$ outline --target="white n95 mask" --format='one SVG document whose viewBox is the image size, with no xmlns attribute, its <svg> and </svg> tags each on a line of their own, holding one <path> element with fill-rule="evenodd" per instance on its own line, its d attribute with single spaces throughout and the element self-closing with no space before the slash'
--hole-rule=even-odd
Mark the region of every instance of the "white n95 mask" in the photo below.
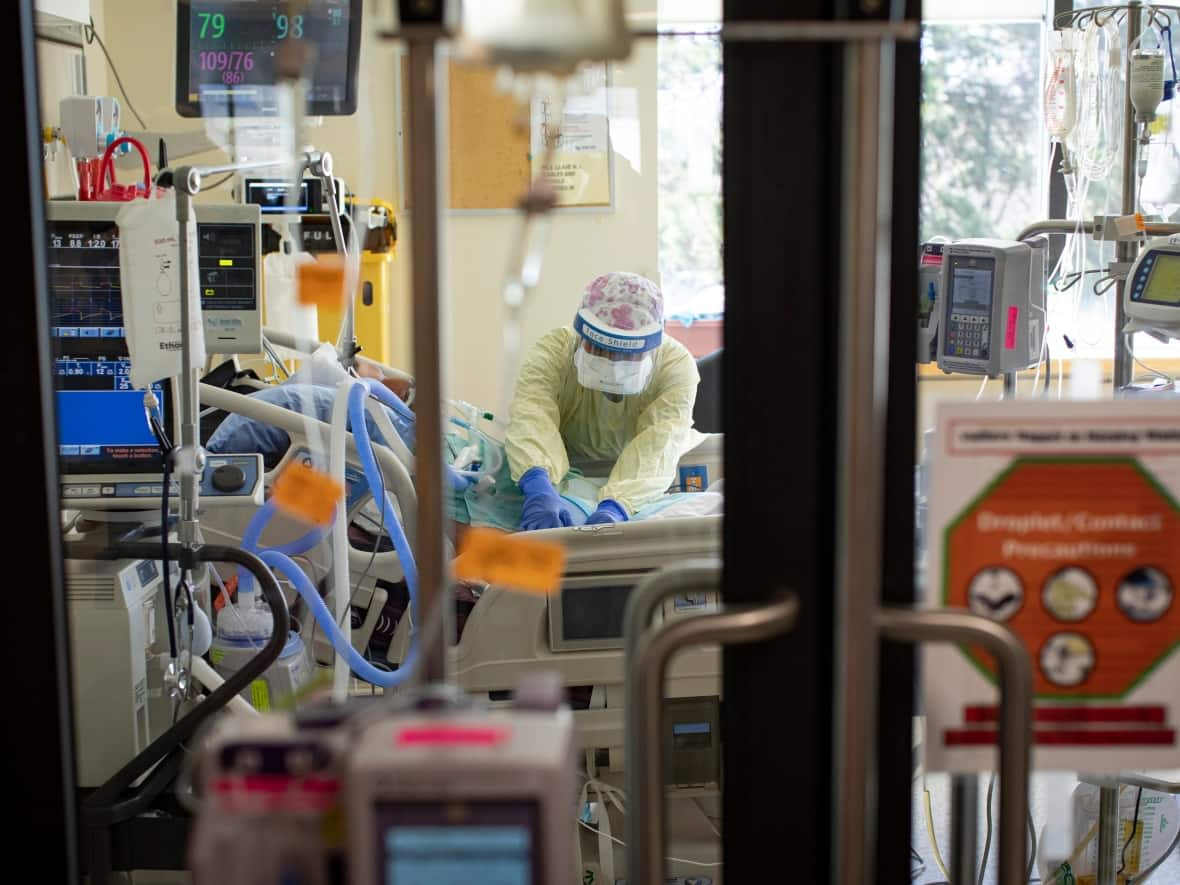
<svg viewBox="0 0 1180 885">
<path fill-rule="evenodd" d="M 650 380 L 652 369 L 652 359 L 650 354 L 645 354 L 640 361 L 613 360 L 588 353 L 583 347 L 579 346 L 575 353 L 574 362 L 577 369 L 579 383 L 587 388 L 618 395 L 634 395 L 643 391 Z"/>
</svg>

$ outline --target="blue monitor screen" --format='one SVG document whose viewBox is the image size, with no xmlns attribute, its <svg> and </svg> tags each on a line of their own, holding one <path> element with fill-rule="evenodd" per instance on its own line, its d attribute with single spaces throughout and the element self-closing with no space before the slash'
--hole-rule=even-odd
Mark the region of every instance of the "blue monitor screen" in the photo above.
<svg viewBox="0 0 1180 885">
<path fill-rule="evenodd" d="M 384 885 L 466 885 L 475 881 L 485 885 L 540 885 L 535 805 L 531 803 L 508 804 L 455 802 L 447 805 L 417 804 L 385 806 L 379 810 L 378 821 Z"/>
<path fill-rule="evenodd" d="M 59 456 L 65 473 L 98 473 L 157 472 L 161 464 L 158 446 L 145 413 L 144 392 L 130 387 L 129 362 L 125 359 L 80 359 L 58 358 L 55 362 Z M 154 384 L 152 389 L 163 404 L 169 399 L 164 384 Z"/>
</svg>

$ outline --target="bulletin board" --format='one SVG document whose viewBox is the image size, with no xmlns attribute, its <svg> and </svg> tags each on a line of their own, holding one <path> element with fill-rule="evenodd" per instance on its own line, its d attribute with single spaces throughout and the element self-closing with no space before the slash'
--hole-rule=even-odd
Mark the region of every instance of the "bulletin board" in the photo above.
<svg viewBox="0 0 1180 885">
<path fill-rule="evenodd" d="M 521 109 L 511 95 L 499 91 L 496 87 L 496 72 L 490 68 L 458 64 L 452 61 L 449 66 L 448 138 L 450 210 L 481 213 L 515 211 L 534 174 L 532 126 L 535 122 L 529 108 Z M 408 85 L 408 58 L 401 52 L 398 66 L 399 172 L 403 208 L 409 208 L 408 181 L 408 156 L 411 139 Z M 613 167 L 608 154 L 605 163 L 595 168 L 605 180 L 600 178 L 585 200 L 565 199 L 559 206 L 610 209 L 613 192 Z"/>
</svg>

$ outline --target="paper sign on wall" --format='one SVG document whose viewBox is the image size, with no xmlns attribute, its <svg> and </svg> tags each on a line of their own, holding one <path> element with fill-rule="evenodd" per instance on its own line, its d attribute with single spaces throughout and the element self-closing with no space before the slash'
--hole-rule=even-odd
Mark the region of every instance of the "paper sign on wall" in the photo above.
<svg viewBox="0 0 1180 885">
<path fill-rule="evenodd" d="M 594 65 L 581 72 L 580 94 L 570 96 L 562 100 L 554 96 L 543 96 L 534 99 L 531 106 L 530 149 L 533 178 L 543 177 L 553 190 L 559 206 L 605 206 L 611 203 L 609 111 L 606 65 Z"/>
<path fill-rule="evenodd" d="M 947 405 L 940 412 L 932 465 L 927 600 L 932 604 L 963 607 L 1005 623 L 1024 640 L 1033 666 L 1035 763 L 1038 768 L 1113 772 L 1123 768 L 1170 768 L 1180 765 L 1180 608 L 1175 601 L 1180 574 L 1180 411 L 1171 403 L 1125 401 L 1094 403 L 1011 403 Z M 927 646 L 924 673 L 931 770 L 992 770 L 998 725 L 997 673 L 989 655 L 971 647 Z"/>
<path fill-rule="evenodd" d="M 116 218 L 120 239 L 120 272 L 125 333 L 131 362 L 130 379 L 135 388 L 143 388 L 159 380 L 180 375 L 182 371 L 182 332 L 185 319 L 182 315 L 179 236 L 174 193 L 159 198 L 131 201 L 120 210 Z M 200 310 L 200 300 L 196 285 L 198 280 L 196 226 L 194 222 L 189 226 L 188 249 L 189 262 L 188 275 L 190 289 L 188 325 L 192 366 L 201 367 L 205 361 L 204 325 Z"/>
</svg>

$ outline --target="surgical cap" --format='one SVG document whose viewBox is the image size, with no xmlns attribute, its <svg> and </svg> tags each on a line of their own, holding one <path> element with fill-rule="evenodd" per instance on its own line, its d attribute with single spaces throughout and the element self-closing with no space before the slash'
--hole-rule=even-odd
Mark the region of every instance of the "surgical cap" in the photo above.
<svg viewBox="0 0 1180 885">
<path fill-rule="evenodd" d="M 624 353 L 652 351 L 661 344 L 663 327 L 663 298 L 659 286 L 636 273 L 615 272 L 598 276 L 587 285 L 574 324 L 577 331 L 590 342 L 608 350 Z"/>
</svg>

